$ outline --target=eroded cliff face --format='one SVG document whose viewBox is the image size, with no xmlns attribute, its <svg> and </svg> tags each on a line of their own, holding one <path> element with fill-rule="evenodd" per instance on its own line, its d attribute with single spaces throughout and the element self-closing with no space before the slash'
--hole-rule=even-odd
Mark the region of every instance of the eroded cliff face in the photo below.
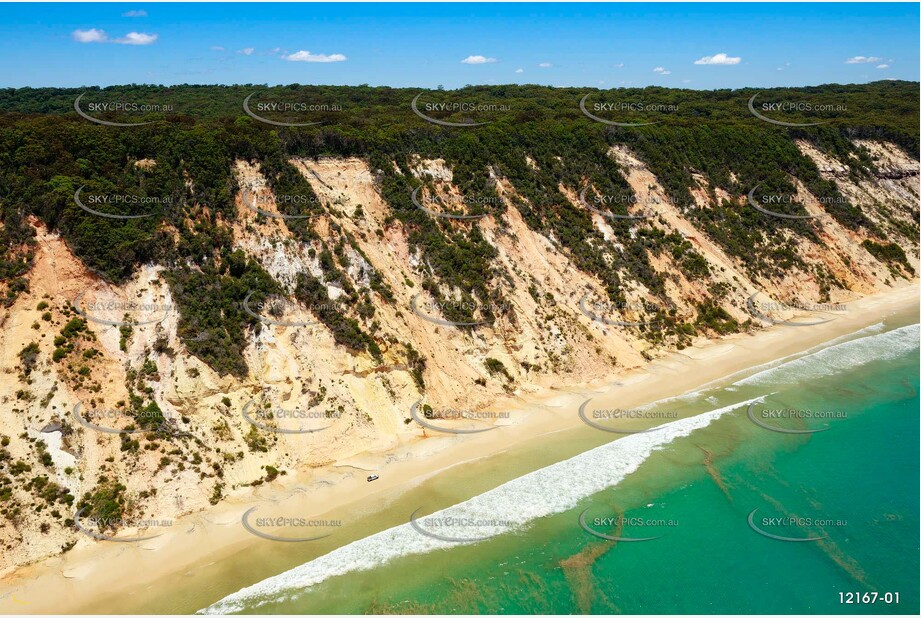
<svg viewBox="0 0 921 618">
<path fill-rule="evenodd" d="M 235 248 L 256 260 L 286 293 L 274 307 L 250 306 L 260 322 L 246 333 L 246 376 L 220 375 L 188 350 L 189 340 L 209 333 L 179 328 L 180 317 L 161 265 L 145 265 L 124 285 L 106 285 L 78 260 L 61 238 L 33 219 L 39 243 L 27 290 L 0 311 L 0 329 L 3 479 L 0 572 L 95 540 L 72 526 L 82 498 L 118 504 L 118 520 L 94 530 L 126 535 L 144 532 L 143 520 L 167 520 L 208 507 L 231 494 L 304 468 L 331 466 L 364 453 L 389 451 L 411 442 L 442 437 L 411 418 L 413 404 L 430 405 L 427 418 L 449 428 L 481 428 L 493 421 L 455 415 L 502 409 L 524 394 L 597 380 L 640 365 L 697 337 L 717 337 L 721 332 L 701 311 L 721 311 L 717 323 L 735 323 L 735 330 L 754 330 L 804 313 L 804 304 L 841 303 L 912 280 L 918 269 L 918 163 L 890 143 L 862 141 L 877 162 L 878 177 L 854 179 L 843 163 L 803 141 L 796 145 L 880 231 L 870 236 L 844 226 L 798 181 L 796 198 L 814 219 L 813 233 L 795 237 L 793 263 L 781 276 L 761 277 L 699 224 L 717 203 L 735 210 L 752 208 L 747 195 L 733 195 L 696 173 L 692 205 L 674 205 L 648 166 L 624 145 L 609 151 L 637 199 L 626 208 L 635 219 L 627 234 L 649 233 L 648 263 L 664 281 L 665 299 L 622 271 L 624 304 L 604 307 L 605 289 L 599 278 L 579 268 L 560 241 L 529 226 L 518 206 L 526 200 L 509 180 L 491 169 L 490 180 L 502 202 L 483 217 L 441 218 L 465 209 L 437 209 L 462 195 L 444 161 L 415 158 L 410 173 L 427 181 L 418 199 L 442 225 L 477 229 L 494 251 L 494 307 L 474 306 L 475 325 L 453 325 L 431 293 L 432 270 L 382 195 L 378 171 L 359 158 L 290 161 L 312 186 L 324 210 L 311 221 L 312 236 L 294 236 L 258 164 L 237 160 L 237 217 L 224 223 Z M 320 311 L 348 313 L 379 343 L 379 355 L 351 349 L 338 341 Z M 600 260 L 626 250 L 613 220 L 599 210 L 590 216 L 605 242 L 597 247 Z M 648 320 L 658 307 L 679 323 L 693 325 L 684 337 L 659 337 Z M 329 307 L 317 307 L 295 295 L 304 272 L 322 283 Z M 889 260 L 865 241 L 879 242 L 882 235 L 907 253 L 907 263 Z M 341 276 L 331 281 L 321 261 L 328 247 L 334 247 Z M 582 186 L 558 186 L 576 207 L 588 207 Z M 676 251 L 657 251 L 655 235 L 673 235 Z M 437 283 L 442 298 L 462 300 L 459 291 Z"/>
</svg>

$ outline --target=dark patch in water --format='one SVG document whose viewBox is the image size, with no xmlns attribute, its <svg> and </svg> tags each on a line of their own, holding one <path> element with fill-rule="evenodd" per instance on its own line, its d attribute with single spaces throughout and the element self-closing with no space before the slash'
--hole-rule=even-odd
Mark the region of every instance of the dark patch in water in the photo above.
<svg viewBox="0 0 921 618">
<path fill-rule="evenodd" d="M 713 452 L 703 447 L 698 445 L 704 454 L 703 464 L 708 474 L 726 497 L 731 504 L 733 500 L 727 485 L 721 473 L 714 464 L 715 457 Z"/>
<path fill-rule="evenodd" d="M 382 602 L 376 599 L 368 606 L 364 613 L 368 615 L 432 614 L 464 614 L 497 613 L 484 606 L 488 604 L 475 581 L 467 578 L 459 580 L 449 578 L 450 586 L 450 594 L 436 603 L 425 603 L 409 600 L 398 602 Z"/>
<path fill-rule="evenodd" d="M 563 570 L 564 576 L 572 592 L 575 605 L 581 614 L 592 614 L 592 601 L 600 592 L 596 592 L 592 572 L 592 567 L 597 560 L 617 545 L 617 541 L 603 541 L 601 542 L 592 542 L 576 554 L 561 560 L 559 564 Z M 623 528 L 623 511 L 615 506 L 616 519 L 617 523 L 612 536 L 621 536 Z M 601 594 L 605 602 L 613 608 L 613 603 Z"/>
<path fill-rule="evenodd" d="M 866 574 L 855 559 L 842 550 L 840 546 L 832 540 L 827 530 L 822 525 L 814 525 L 814 531 L 817 536 L 825 537 L 817 541 L 813 545 L 821 550 L 823 554 L 841 569 L 857 583 L 867 589 L 874 589 L 867 580 Z M 769 504 L 778 512 L 789 518 L 800 518 L 803 517 L 787 509 L 782 503 L 750 483 L 746 483 L 750 489 L 759 495 L 763 500 Z M 789 486 L 789 484 L 782 480 L 775 473 L 771 473 L 772 480 Z M 808 496 L 804 496 L 807 502 L 818 505 L 818 501 L 812 499 Z"/>
</svg>

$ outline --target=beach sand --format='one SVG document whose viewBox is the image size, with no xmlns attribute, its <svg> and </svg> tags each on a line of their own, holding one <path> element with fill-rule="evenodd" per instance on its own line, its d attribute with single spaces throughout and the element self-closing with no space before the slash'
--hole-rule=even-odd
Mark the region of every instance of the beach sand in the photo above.
<svg viewBox="0 0 921 618">
<path fill-rule="evenodd" d="M 638 369 L 612 375 L 608 381 L 554 388 L 526 397 L 508 410 L 511 422 L 491 431 L 461 436 L 441 434 L 387 452 L 369 453 L 327 468 L 280 476 L 276 482 L 236 493 L 212 509 L 176 520 L 165 534 L 139 543 L 83 542 L 68 553 L 15 571 L 0 580 L 0 613 L 112 613 L 140 611 L 192 612 L 252 582 L 275 574 L 284 566 L 259 563 L 270 545 L 279 551 L 290 543 L 273 543 L 252 535 L 240 524 L 243 513 L 255 505 L 283 504 L 285 511 L 306 518 L 343 518 L 384 512 L 402 494 L 447 470 L 528 444 L 552 451 L 553 433 L 582 426 L 577 409 L 589 397 L 595 398 L 593 404 L 624 408 L 636 407 L 701 389 L 737 373 L 782 359 L 897 315 L 909 322 L 918 322 L 919 288 L 917 280 L 907 286 L 847 303 L 847 309 L 830 322 L 807 327 L 777 325 L 751 335 L 740 334 L 713 341 L 703 339 L 693 347 L 667 355 Z M 168 602 L 171 587 L 191 580 L 201 591 L 193 607 L 190 600 Z M 322 554 L 355 538 L 345 535 L 315 546 Z M 381 478 L 370 485 L 364 478 L 373 472 Z M 507 478 L 490 479 L 491 486 L 500 485 Z M 435 495 L 427 506 L 440 506 Z M 220 568 L 224 560 L 236 566 Z"/>
</svg>

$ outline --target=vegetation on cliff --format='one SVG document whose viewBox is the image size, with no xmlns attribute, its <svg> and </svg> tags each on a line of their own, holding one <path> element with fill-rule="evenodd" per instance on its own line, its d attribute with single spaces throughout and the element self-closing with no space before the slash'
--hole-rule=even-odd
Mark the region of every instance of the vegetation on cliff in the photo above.
<svg viewBox="0 0 921 618">
<path fill-rule="evenodd" d="M 469 87 L 453 92 L 385 88 L 298 86 L 124 86 L 85 90 L 84 101 L 118 100 L 169 104 L 171 112 L 133 115 L 98 113 L 100 120 L 149 123 L 121 128 L 92 123 L 74 113 L 74 100 L 84 89 L 0 89 L 0 273 L 7 305 L 28 286 L 27 272 L 36 247 L 25 218 L 33 215 L 61 234 L 77 256 L 100 277 L 115 282 L 126 280 L 140 264 L 152 262 L 168 266 L 166 278 L 181 314 L 180 333 L 191 352 L 221 373 L 244 375 L 246 332 L 261 326 L 241 305 L 251 291 L 256 302 L 283 291 L 258 263 L 233 249 L 228 223 L 236 218 L 234 160 L 257 162 L 275 194 L 301 197 L 278 206 L 283 215 L 308 215 L 326 212 L 307 180 L 290 162 L 292 157 L 357 156 L 368 160 L 376 185 L 425 267 L 423 287 L 455 322 L 491 321 L 499 311 L 514 319 L 501 291 L 505 274 L 475 221 L 432 217 L 412 203 L 412 190 L 432 193 L 435 179 L 413 173 L 416 160 L 443 158 L 472 214 L 501 215 L 495 178 L 507 178 L 516 191 L 510 199 L 529 227 L 555 239 L 578 268 L 600 279 L 611 302 L 626 302 L 625 290 L 640 285 L 665 304 L 667 279 L 650 261 L 667 253 L 687 279 L 707 278 L 709 265 L 687 240 L 641 219 L 608 219 L 615 238 L 607 240 L 591 220 L 591 213 L 566 192 L 608 196 L 612 213 L 620 214 L 635 196 L 610 148 L 624 144 L 645 162 L 683 214 L 731 256 L 741 259 L 752 278 L 775 279 L 796 268 L 832 285 L 840 284 L 796 255 L 798 238 L 822 243 L 813 220 L 767 217 L 737 200 L 756 187 L 761 194 L 795 194 L 797 182 L 829 205 L 828 213 L 844 227 L 872 237 L 863 247 L 901 274 L 910 272 L 906 261 L 869 218 L 849 204 L 794 142 L 803 139 L 846 164 L 849 178 L 872 177 L 877 171 L 871 154 L 853 143 L 856 138 L 888 139 L 918 158 L 918 86 L 909 82 L 879 82 L 862 85 L 829 85 L 799 89 L 693 91 L 657 88 L 606 90 L 528 86 Z M 310 305 L 329 306 L 326 286 L 334 283 L 344 289 L 346 312 L 319 311 L 318 317 L 348 350 L 381 357 L 373 323 L 375 302 L 392 302 L 393 294 L 373 272 L 371 290 L 358 290 L 348 281 L 345 247 L 354 243 L 333 226 L 339 244 L 317 235 L 314 217 L 283 220 L 299 240 L 319 245 L 322 279 L 304 272 L 294 295 Z M 298 127 L 268 125 L 244 113 L 242 99 L 253 93 L 261 100 L 307 101 L 328 110 L 295 120 L 321 123 Z M 806 100 L 830 110 L 789 119 L 828 121 L 813 127 L 779 127 L 755 118 L 746 107 L 753 94 L 761 101 Z M 493 110 L 476 117 L 463 111 L 437 117 L 448 122 L 482 121 L 476 128 L 451 128 L 425 122 L 409 106 L 416 94 L 432 101 L 466 101 Z M 613 126 L 587 118 L 578 105 L 586 94 L 591 101 L 638 101 L 670 111 L 655 116 L 633 110 L 610 116 L 620 122 L 658 122 L 640 127 Z M 723 333 L 740 327 L 709 298 L 702 302 L 696 324 Z M 707 179 L 712 206 L 697 208 L 691 194 L 696 174 Z M 129 219 L 98 216 L 77 203 L 78 190 L 85 206 L 92 196 L 131 196 L 118 203 L 95 200 L 90 208 L 106 214 L 138 217 Z M 652 337 L 686 337 L 688 329 L 671 318 Z M 775 211 L 802 215 L 802 205 L 782 202 Z M 730 193 L 732 200 L 718 199 L 716 186 Z"/>
</svg>

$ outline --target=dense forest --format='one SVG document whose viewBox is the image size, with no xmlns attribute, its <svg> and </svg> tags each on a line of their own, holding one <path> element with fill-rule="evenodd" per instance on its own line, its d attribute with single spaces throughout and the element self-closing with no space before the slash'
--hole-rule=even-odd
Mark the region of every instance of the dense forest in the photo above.
<svg viewBox="0 0 921 618">
<path fill-rule="evenodd" d="M 455 91 L 358 87 L 283 86 L 123 86 L 100 89 L 0 89 L 0 273 L 7 306 L 26 288 L 35 242 L 26 218 L 33 215 L 61 234 L 71 249 L 97 275 L 110 282 L 123 282 L 144 262 L 168 265 L 168 281 L 191 352 L 222 373 L 243 374 L 245 331 L 261 324 L 241 309 L 244 296 L 255 290 L 257 302 L 284 291 L 257 263 L 233 248 L 226 222 L 236 217 L 234 160 L 257 162 L 276 194 L 305 197 L 287 202 L 285 215 L 303 216 L 324 211 L 308 182 L 290 162 L 291 157 L 356 156 L 368 160 L 378 189 L 430 269 L 423 287 L 439 300 L 446 287 L 486 307 L 503 307 L 494 250 L 472 220 L 433 218 L 412 203 L 413 190 L 430 182 L 410 172 L 415 157 L 444 159 L 460 191 L 474 206 L 467 214 L 496 213 L 499 204 L 490 173 L 509 179 L 520 197 L 515 204 L 528 226 L 556 239 L 579 268 L 598 277 L 612 301 L 623 302 L 624 275 L 664 299 L 664 282 L 649 257 L 667 251 L 690 279 L 706 276 L 708 266 L 679 234 L 665 234 L 640 219 L 610 218 L 610 224 L 624 245 L 624 252 L 597 251 L 608 242 L 592 223 L 590 212 L 571 203 L 560 186 L 616 197 L 610 211 L 622 215 L 633 194 L 617 164 L 607 153 L 612 145 L 625 144 L 649 167 L 687 217 L 732 256 L 742 259 L 754 278 L 772 279 L 791 268 L 807 268 L 793 251 L 797 237 L 817 238 L 815 224 L 807 219 L 772 218 L 716 198 L 713 186 L 740 197 L 755 187 L 765 193 L 792 193 L 796 177 L 818 198 L 844 204 L 828 211 L 842 226 L 871 234 L 873 255 L 905 260 L 874 223 L 840 197 L 835 184 L 822 178 L 814 162 L 800 152 L 793 140 L 803 139 L 848 165 L 847 174 L 856 179 L 879 173 L 871 156 L 851 140 L 865 138 L 895 142 L 914 158 L 919 156 L 918 83 L 887 81 L 861 85 L 829 85 L 797 89 L 698 91 L 660 88 L 599 90 L 529 86 L 468 87 Z M 284 219 L 294 236 L 317 245 L 324 281 L 306 273 L 292 292 L 296 298 L 320 305 L 326 298 L 324 283 L 341 281 L 355 315 L 331 311 L 317 316 L 334 332 L 337 342 L 355 351 L 380 355 L 373 327 L 374 302 L 392 302 L 392 292 L 372 273 L 370 290 L 348 284 L 344 247 L 358 247 L 341 229 L 334 240 L 316 236 L 313 217 Z M 758 104 L 788 101 L 809 103 L 810 110 L 775 113 L 784 122 L 814 126 L 780 126 L 763 121 L 749 112 L 749 101 L 757 95 Z M 140 204 L 96 204 L 105 214 L 138 217 L 126 219 L 94 215 L 74 201 L 76 191 L 84 195 L 130 195 Z M 696 173 L 708 179 L 714 208 L 694 208 L 690 190 Z M 448 320 L 471 321 L 469 303 L 445 304 Z M 687 329 L 664 311 L 665 334 L 687 334 Z M 699 312 L 706 322 L 721 327 L 719 311 L 706 304 Z M 467 128 L 427 122 L 413 109 L 413 99 L 427 116 L 449 124 L 482 123 Z M 590 119 L 579 107 L 585 96 L 593 114 L 625 126 Z M 801 205 L 786 203 L 775 210 L 801 215 Z M 615 111 L 614 103 L 643 103 Z M 837 286 L 826 272 L 814 275 Z M 191 336 L 204 331 L 211 335 L 200 340 Z M 81 114 L 115 125 L 92 122 Z"/>
</svg>

